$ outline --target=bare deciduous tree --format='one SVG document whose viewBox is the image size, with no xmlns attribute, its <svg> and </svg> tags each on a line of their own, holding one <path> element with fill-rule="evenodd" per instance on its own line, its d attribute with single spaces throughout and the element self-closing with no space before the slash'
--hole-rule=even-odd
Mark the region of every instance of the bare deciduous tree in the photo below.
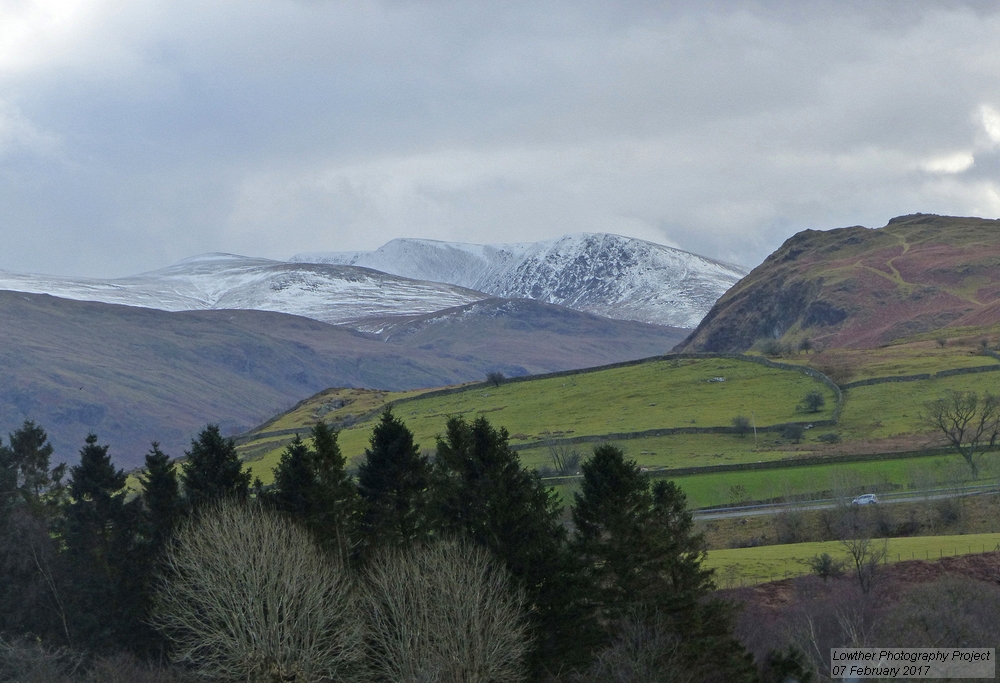
<svg viewBox="0 0 1000 683">
<path fill-rule="evenodd" d="M 374 559 L 367 573 L 369 623 L 371 647 L 370 660 L 378 680 L 396 683 L 421 683 L 428 681 L 447 683 L 504 683 L 524 680 L 524 658 L 528 648 L 525 601 L 520 591 L 512 588 L 509 574 L 491 558 L 485 549 L 465 543 L 450 541 L 404 550 L 385 551 Z"/>
<path fill-rule="evenodd" d="M 972 471 L 973 478 L 978 478 L 978 458 L 983 451 L 993 447 L 1000 433 L 1000 397 L 987 392 L 981 396 L 972 391 L 952 391 L 926 404 L 924 418 L 925 422 L 944 435 L 948 443 L 966 460 Z"/>
<path fill-rule="evenodd" d="M 870 593 L 877 577 L 878 572 L 888 555 L 888 542 L 884 539 L 873 539 L 867 535 L 862 535 L 855 538 L 851 538 L 841 541 L 851 558 L 862 592 L 866 595 Z"/>
<path fill-rule="evenodd" d="M 548 450 L 553 469 L 556 473 L 563 476 L 574 475 L 579 473 L 581 463 L 583 458 L 581 453 L 576 449 L 568 445 L 562 444 L 552 440 L 548 445 Z"/>
<path fill-rule="evenodd" d="M 346 572 L 317 549 L 307 532 L 280 517 L 251 504 L 229 501 L 205 511 L 179 531 L 176 544 L 167 552 L 165 573 L 157 598 L 154 623 L 172 640 L 175 660 L 188 665 L 196 675 L 204 678 L 253 682 L 294 681 L 298 683 L 349 679 L 357 672 L 363 653 L 362 638 L 363 628 L 356 593 Z"/>
</svg>

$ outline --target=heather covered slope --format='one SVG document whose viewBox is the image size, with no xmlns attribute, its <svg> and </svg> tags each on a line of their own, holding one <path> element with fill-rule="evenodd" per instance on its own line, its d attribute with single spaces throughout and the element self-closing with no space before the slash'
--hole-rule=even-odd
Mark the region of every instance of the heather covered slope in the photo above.
<svg viewBox="0 0 1000 683">
<path fill-rule="evenodd" d="M 912 335 L 943 328 L 990 325 L 1000 321 L 1000 221 L 919 214 L 895 218 L 882 228 L 851 227 L 827 231 L 804 230 L 791 238 L 723 296 L 678 351 L 744 351 L 769 338 L 798 345 L 806 336 L 815 344 L 829 348 L 870 348 Z"/>
<path fill-rule="evenodd" d="M 494 369 L 512 376 L 578 368 L 662 354 L 680 339 L 677 330 L 623 321 L 615 321 L 536 302 L 486 301 L 475 309 L 461 307 L 425 317 L 392 320 L 392 334 L 366 334 L 303 317 L 263 311 L 221 310 L 176 312 L 62 299 L 45 295 L 0 291 L 0 435 L 15 430 L 25 418 L 35 420 L 47 429 L 61 459 L 73 460 L 89 430 L 109 444 L 117 465 L 138 466 L 151 440 L 158 439 L 167 453 L 176 457 L 207 422 L 219 422 L 227 434 L 242 432 L 328 386 L 402 390 L 481 380 Z"/>
</svg>

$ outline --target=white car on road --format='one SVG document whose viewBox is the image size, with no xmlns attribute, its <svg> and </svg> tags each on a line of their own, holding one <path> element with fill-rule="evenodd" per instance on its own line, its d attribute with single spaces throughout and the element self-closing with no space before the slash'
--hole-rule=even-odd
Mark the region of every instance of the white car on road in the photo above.
<svg viewBox="0 0 1000 683">
<path fill-rule="evenodd" d="M 865 494 L 852 499 L 852 505 L 863 505 L 878 504 L 878 500 L 875 494 Z"/>
</svg>

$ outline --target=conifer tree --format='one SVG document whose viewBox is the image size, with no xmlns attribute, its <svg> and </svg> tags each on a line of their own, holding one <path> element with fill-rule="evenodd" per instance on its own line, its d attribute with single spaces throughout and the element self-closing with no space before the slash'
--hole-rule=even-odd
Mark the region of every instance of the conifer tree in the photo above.
<svg viewBox="0 0 1000 683">
<path fill-rule="evenodd" d="M 43 428 L 32 421 L 26 420 L 21 427 L 9 436 L 9 446 L 0 450 L 0 476 L 8 481 L 2 488 L 9 504 L 13 504 L 15 496 L 22 503 L 27 505 L 31 513 L 47 519 L 54 517 L 63 492 L 62 478 L 65 472 L 65 463 L 50 469 L 50 461 L 53 449 Z"/>
<path fill-rule="evenodd" d="M 362 503 L 359 538 L 363 551 L 379 545 L 403 547 L 430 537 L 433 527 L 432 506 L 428 496 L 432 468 L 427 458 L 420 454 L 418 445 L 414 443 L 412 432 L 387 407 L 373 431 L 366 457 L 358 471 L 358 488 Z"/>
<path fill-rule="evenodd" d="M 4 445 L 0 438 L 0 529 L 4 528 L 9 515 L 16 505 L 18 500 L 18 474 L 12 451 Z"/>
<path fill-rule="evenodd" d="M 276 508 L 302 521 L 312 533 L 321 546 L 346 561 L 351 551 L 359 502 L 357 489 L 346 472 L 346 461 L 339 448 L 337 433 L 324 423 L 320 422 L 313 427 L 310 446 L 297 438 L 287 447 L 274 473 L 274 485 L 269 495 Z"/>
<path fill-rule="evenodd" d="M 708 598 L 712 588 L 711 573 L 701 567 L 705 547 L 701 536 L 694 534 L 684 494 L 671 482 L 659 482 L 651 489 L 649 479 L 617 447 L 602 444 L 582 466 L 583 479 L 571 513 L 577 530 L 573 545 L 585 564 L 595 587 L 595 605 L 607 625 L 623 619 L 646 619 L 670 624 L 681 639 L 682 652 L 691 671 L 698 671 L 697 676 L 721 675 L 728 680 L 754 680 L 752 661 L 732 635 L 732 608 L 728 603 Z"/>
<path fill-rule="evenodd" d="M 76 646 L 99 650 L 107 650 L 119 643 L 123 627 L 132 626 L 122 621 L 123 608 L 130 597 L 124 587 L 132 578 L 127 570 L 127 559 L 132 548 L 138 507 L 125 504 L 125 473 L 112 465 L 107 446 L 98 445 L 96 435 L 90 434 L 80 452 L 80 464 L 70 469 L 69 500 L 64 513 L 64 540 L 68 562 L 74 569 L 71 617 Z"/>
<path fill-rule="evenodd" d="M 357 487 L 346 471 L 346 460 L 339 447 L 337 432 L 321 421 L 313 427 L 311 435 L 312 443 L 311 454 L 317 482 L 317 502 L 310 522 L 322 545 L 339 554 L 342 559 L 346 560 L 357 540 L 357 525 L 360 502 Z"/>
<path fill-rule="evenodd" d="M 66 572 L 58 554 L 59 546 L 51 534 L 59 521 L 60 506 L 65 488 L 61 481 L 65 467 L 64 463 L 50 469 L 51 446 L 43 429 L 33 422 L 25 421 L 21 428 L 10 435 L 10 447 L 0 443 L 0 632 L 29 632 L 69 643 L 69 634 L 65 608 L 61 601 L 66 591 Z"/>
<path fill-rule="evenodd" d="M 315 494 L 316 478 L 310 462 L 311 458 L 307 444 L 296 435 L 293 441 L 284 450 L 278 464 L 273 470 L 274 482 L 269 495 L 276 509 L 286 513 L 296 519 L 305 522 L 311 513 L 311 502 Z"/>
<path fill-rule="evenodd" d="M 243 464 L 238 457 L 234 441 L 221 436 L 219 426 L 215 424 L 209 424 L 192 443 L 191 451 L 186 451 L 187 461 L 182 471 L 181 478 L 188 504 L 196 509 L 207 503 L 214 502 L 227 497 L 246 498 L 249 491 L 251 472 L 243 470 Z"/>
<path fill-rule="evenodd" d="M 142 487 L 141 496 L 145 511 L 147 534 L 151 548 L 151 555 L 156 556 L 171 537 L 172 530 L 180 515 L 181 507 L 179 484 L 175 465 L 170 460 L 169 456 L 161 451 L 158 443 L 154 441 L 145 457 L 145 475 L 139 479 Z"/>
<path fill-rule="evenodd" d="M 596 447 L 593 457 L 583 462 L 581 490 L 574 494 L 573 520 L 576 530 L 575 546 L 585 563 L 597 589 L 596 601 L 607 617 L 619 616 L 605 613 L 622 608 L 629 611 L 640 599 L 641 594 L 648 586 L 646 549 L 649 538 L 647 530 L 652 504 L 648 481 L 633 461 L 626 461 L 621 450 L 611 445 Z"/>
<path fill-rule="evenodd" d="M 544 486 L 538 476 L 521 465 L 517 453 L 509 447 L 507 429 L 493 427 L 484 416 L 469 424 L 460 418 L 449 418 L 444 439 L 438 439 L 435 490 L 444 532 L 463 536 L 488 549 L 505 565 L 532 603 L 532 632 L 536 645 L 530 664 L 537 674 L 545 667 L 558 668 L 560 664 L 579 660 L 594 643 L 590 618 L 581 600 L 585 592 L 576 566 L 565 545 L 565 532 L 561 522 L 561 506 L 555 493 Z"/>
</svg>

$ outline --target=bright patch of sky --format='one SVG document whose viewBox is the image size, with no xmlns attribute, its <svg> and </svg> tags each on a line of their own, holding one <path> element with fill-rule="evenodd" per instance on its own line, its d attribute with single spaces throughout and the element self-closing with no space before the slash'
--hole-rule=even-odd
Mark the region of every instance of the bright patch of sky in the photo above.
<svg viewBox="0 0 1000 683">
<path fill-rule="evenodd" d="M 661 2 L 370 0 L 0 0 L 0 270 L 111 277 L 155 269 L 199 252 L 220 251 L 282 259 L 298 252 L 372 249 L 397 236 L 483 243 L 533 241 L 581 231 L 618 232 L 752 267 L 797 230 L 884 224 L 895 215 L 919 212 L 1000 218 L 1000 16 L 993 2 Z"/>
</svg>

